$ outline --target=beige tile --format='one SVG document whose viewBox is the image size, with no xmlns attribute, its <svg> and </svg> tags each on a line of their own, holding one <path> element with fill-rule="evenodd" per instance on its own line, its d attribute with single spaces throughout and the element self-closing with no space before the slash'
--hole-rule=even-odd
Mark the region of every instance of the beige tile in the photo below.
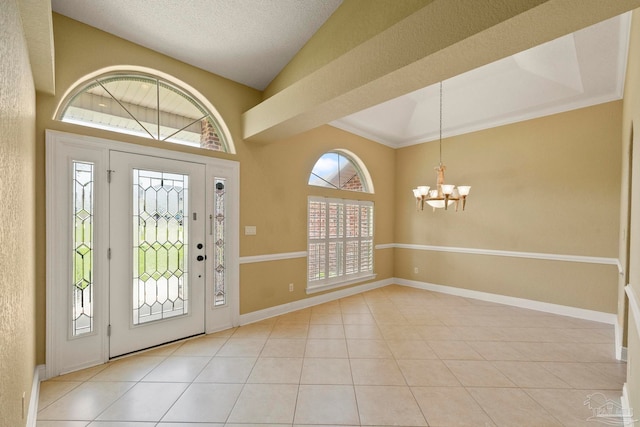
<svg viewBox="0 0 640 427">
<path fill-rule="evenodd" d="M 421 340 L 422 338 L 417 328 L 420 327 L 409 325 L 387 324 L 380 324 L 379 327 L 384 339 L 389 340 Z"/>
<path fill-rule="evenodd" d="M 454 333 L 450 327 L 444 326 L 431 326 L 416 326 L 415 329 L 420 336 L 420 338 L 428 341 L 435 340 L 443 341 L 448 340 L 458 340 L 457 336 Z"/>
<path fill-rule="evenodd" d="M 241 391 L 243 386 L 239 384 L 192 384 L 188 388 L 175 404 L 162 419 L 164 421 L 179 422 L 225 422 L 227 419 Z"/>
<path fill-rule="evenodd" d="M 308 339 L 306 344 L 305 357 L 313 357 L 328 358 L 332 357 L 337 358 L 347 358 L 348 356 L 346 342 L 344 339 Z"/>
<path fill-rule="evenodd" d="M 462 326 L 453 326 L 449 327 L 452 334 L 454 336 L 459 340 L 471 342 L 478 341 L 504 341 L 505 337 L 503 332 L 504 328 L 494 327 L 484 327 Z"/>
<path fill-rule="evenodd" d="M 308 338 L 323 338 L 344 339 L 345 335 L 344 328 L 342 324 L 314 324 L 312 323 L 309 328 L 308 334 Z"/>
<path fill-rule="evenodd" d="M 308 333 L 309 325 L 308 323 L 284 323 L 282 324 L 278 323 L 274 327 L 269 336 L 271 338 L 306 338 Z"/>
<path fill-rule="evenodd" d="M 463 341 L 427 341 L 427 343 L 440 359 L 447 360 L 484 360 L 482 356 L 471 347 L 470 345 Z"/>
<path fill-rule="evenodd" d="M 392 354 L 385 340 L 371 340 L 349 339 L 347 342 L 347 347 L 350 358 L 393 358 Z"/>
<path fill-rule="evenodd" d="M 125 358 L 109 363 L 106 369 L 103 370 L 91 377 L 90 381 L 139 381 L 152 370 L 165 360 L 167 357 L 155 356 L 134 356 Z"/>
<path fill-rule="evenodd" d="M 338 313 L 339 315 L 342 311 L 341 310 L 339 301 L 332 301 L 313 306 L 311 309 L 312 315 L 316 313 L 325 314 L 333 314 Z"/>
<path fill-rule="evenodd" d="M 214 356 L 227 340 L 226 338 L 215 338 L 204 337 L 187 341 L 184 343 L 171 354 L 174 356 Z"/>
<path fill-rule="evenodd" d="M 374 317 L 368 312 L 358 313 L 343 312 L 342 316 L 344 325 L 375 325 L 376 323 Z"/>
<path fill-rule="evenodd" d="M 349 359 L 329 358 L 304 358 L 300 384 L 329 384 L 340 385 L 353 383 L 351 369 Z"/>
<path fill-rule="evenodd" d="M 303 358 L 268 358 L 260 357 L 257 361 L 247 381 L 249 383 L 267 383 L 274 384 L 278 383 L 291 384 L 299 384 L 302 367 Z"/>
<path fill-rule="evenodd" d="M 88 368 L 66 374 L 55 377 L 50 379 L 49 381 L 68 381 L 81 382 L 86 381 L 90 379 L 100 372 L 109 367 L 112 363 L 103 364 Z"/>
<path fill-rule="evenodd" d="M 311 309 L 307 308 L 287 313 L 276 318 L 276 325 L 289 324 L 308 324 L 310 320 L 311 313 Z"/>
<path fill-rule="evenodd" d="M 381 312 L 374 312 L 373 315 L 376 323 L 381 324 L 407 325 L 411 325 L 407 320 L 401 313 L 396 311 L 392 312 L 383 311 Z"/>
<path fill-rule="evenodd" d="M 348 301 L 340 300 L 340 306 L 342 314 L 371 314 L 368 306 L 364 300 L 356 301 Z"/>
<path fill-rule="evenodd" d="M 485 341 L 471 341 L 466 343 L 486 360 L 507 361 L 523 361 L 528 360 L 528 357 L 514 348 L 511 343 L 507 342 Z"/>
<path fill-rule="evenodd" d="M 160 346 L 150 349 L 144 351 L 138 354 L 141 356 L 164 356 L 164 357 L 172 355 L 183 343 L 178 341 L 177 343 L 173 343 Z"/>
<path fill-rule="evenodd" d="M 87 421 L 56 421 L 38 420 L 36 423 L 36 427 L 85 427 L 90 423 Z"/>
<path fill-rule="evenodd" d="M 393 359 L 356 359 L 352 358 L 350 361 L 353 380 L 354 384 L 359 385 L 406 385 L 406 382 L 395 360 Z"/>
<path fill-rule="evenodd" d="M 494 422 L 498 427 L 510 427 L 514 426 L 525 427 L 559 427 L 563 425 L 559 422 L 522 390 L 513 388 L 471 388 L 467 390 Z"/>
<path fill-rule="evenodd" d="M 527 393 L 565 426 L 570 427 L 602 425 L 595 416 L 601 404 L 611 402 L 611 407 L 616 409 L 621 408 L 620 401 L 620 393 L 617 391 L 603 391 L 564 389 L 564 390 L 557 389 L 553 390 L 547 389 L 529 389 L 525 392 Z M 624 419 L 609 419 L 612 425 L 624 426 Z"/>
<path fill-rule="evenodd" d="M 441 360 L 398 360 L 397 362 L 407 382 L 411 386 L 460 386 L 460 383 L 446 365 Z"/>
<path fill-rule="evenodd" d="M 262 350 L 265 344 L 265 340 L 261 339 L 233 338 L 230 338 L 221 348 L 216 355 L 218 356 L 233 357 L 257 357 Z"/>
<path fill-rule="evenodd" d="M 235 330 L 232 336 L 234 338 L 257 339 L 266 339 L 270 334 L 273 328 L 273 324 L 254 323 L 249 325 L 241 326 Z"/>
<path fill-rule="evenodd" d="M 406 426 L 428 426 L 418 405 L 415 400 L 409 387 L 403 386 L 355 386 L 356 396 L 361 425 L 366 426 L 376 425 L 377 426 L 389 426 L 393 425 Z"/>
<path fill-rule="evenodd" d="M 225 427 L 225 426 L 229 427 L 234 426 L 240 427 L 242 425 L 233 425 L 222 423 L 199 423 L 194 426 L 194 423 L 189 423 L 175 422 L 177 423 L 169 422 L 159 422 L 156 427 Z M 263 425 L 259 427 L 264 427 L 269 425 Z M 257 427 L 255 426 L 248 426 L 251 427 Z"/>
<path fill-rule="evenodd" d="M 622 363 L 613 363 L 609 364 L 601 363 L 584 363 L 562 362 L 546 362 L 541 364 L 546 369 L 574 388 L 579 389 L 586 389 L 621 390 L 626 378 L 626 364 Z"/>
<path fill-rule="evenodd" d="M 40 385 L 38 397 L 38 410 L 40 411 L 75 388 L 82 384 L 82 382 L 60 381 L 42 381 Z"/>
<path fill-rule="evenodd" d="M 252 357 L 247 358 L 243 357 L 213 357 L 196 378 L 194 382 L 229 383 L 245 383 L 249 376 L 257 359 Z"/>
<path fill-rule="evenodd" d="M 92 421 L 88 427 L 153 427 L 157 424 L 154 422 L 147 422 L 125 421 Z"/>
<path fill-rule="evenodd" d="M 185 383 L 138 383 L 126 392 L 122 397 L 101 413 L 97 419 L 103 421 L 159 421 L 162 417 L 189 385 Z"/>
<path fill-rule="evenodd" d="M 515 387 L 515 384 L 512 382 L 488 361 L 473 361 L 451 360 L 443 361 L 454 375 L 455 375 L 462 385 L 469 387 Z"/>
<path fill-rule="evenodd" d="M 303 357 L 304 355 L 306 344 L 306 340 L 297 338 L 293 339 L 281 338 L 269 338 L 266 342 L 260 354 L 261 357 Z"/>
<path fill-rule="evenodd" d="M 196 378 L 211 359 L 210 357 L 171 356 L 170 356 L 143 378 L 144 382 L 191 382 Z"/>
<path fill-rule="evenodd" d="M 282 384 L 246 384 L 243 389 L 229 417 L 227 422 L 232 423 L 284 423 L 291 424 L 293 421 L 296 402 L 298 391 L 298 385 Z"/>
<path fill-rule="evenodd" d="M 502 361 L 491 362 L 500 371 L 511 381 L 519 387 L 524 388 L 570 388 L 569 385 L 543 367 L 539 362 Z"/>
<path fill-rule="evenodd" d="M 429 425 L 436 426 L 474 427 L 481 426 L 490 427 L 495 425 L 492 421 L 466 390 L 462 387 L 412 387 L 413 393 Z"/>
<path fill-rule="evenodd" d="M 351 385 L 301 385 L 299 390 L 297 402 L 294 422 L 302 424 L 321 424 L 332 425 L 359 424 L 359 418 L 354 389 Z"/>
<path fill-rule="evenodd" d="M 347 339 L 384 339 L 381 333 L 376 324 L 345 324 L 344 327 L 345 335 Z"/>
<path fill-rule="evenodd" d="M 414 340 L 388 340 L 387 344 L 394 357 L 397 359 L 437 359 L 438 357 L 428 345 L 427 342 Z"/>
<path fill-rule="evenodd" d="M 322 313 L 312 312 L 310 319 L 310 324 L 337 325 L 342 325 L 342 313 Z"/>
<path fill-rule="evenodd" d="M 38 413 L 38 420 L 92 420 L 136 384 L 132 382 L 85 382 Z"/>
</svg>

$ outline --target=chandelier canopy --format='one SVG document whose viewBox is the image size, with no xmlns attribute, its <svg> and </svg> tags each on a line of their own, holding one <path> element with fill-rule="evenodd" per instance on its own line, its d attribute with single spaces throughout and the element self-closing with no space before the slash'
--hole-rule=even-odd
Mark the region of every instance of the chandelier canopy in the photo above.
<svg viewBox="0 0 640 427">
<path fill-rule="evenodd" d="M 424 210 L 425 202 L 432 207 L 435 212 L 435 208 L 444 208 L 446 211 L 450 205 L 455 203 L 455 210 L 458 211 L 458 207 L 460 200 L 462 203 L 462 210 L 465 210 L 466 199 L 470 191 L 471 186 L 458 186 L 451 184 L 445 184 L 444 174 L 446 167 L 442 162 L 442 82 L 440 82 L 440 118 L 439 149 L 440 159 L 439 166 L 435 168 L 437 180 L 435 189 L 429 189 L 432 187 L 423 185 L 417 187 L 412 190 L 416 201 L 416 208 L 420 210 Z"/>
</svg>

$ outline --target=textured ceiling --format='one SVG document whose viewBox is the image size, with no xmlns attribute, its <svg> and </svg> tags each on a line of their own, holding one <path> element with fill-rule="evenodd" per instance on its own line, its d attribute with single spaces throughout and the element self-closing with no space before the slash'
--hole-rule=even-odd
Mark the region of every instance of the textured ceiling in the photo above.
<svg viewBox="0 0 640 427">
<path fill-rule="evenodd" d="M 193 0 L 186 1 L 165 0 L 52 0 L 53 11 L 187 63 L 262 91 L 327 19 L 342 2 L 342 0 Z"/>
<path fill-rule="evenodd" d="M 258 89 L 264 89 L 340 4 L 342 0 L 194 0 L 187 1 L 159 0 L 52 0 L 54 11 L 214 73 Z M 450 136 L 556 113 L 622 98 L 629 32 L 630 15 L 626 14 L 600 23 L 526 51 L 446 80 L 443 85 L 443 137 Z M 399 147 L 437 139 L 439 132 L 439 110 L 438 85 L 433 85 L 334 121 L 329 124 L 393 147 Z"/>
</svg>

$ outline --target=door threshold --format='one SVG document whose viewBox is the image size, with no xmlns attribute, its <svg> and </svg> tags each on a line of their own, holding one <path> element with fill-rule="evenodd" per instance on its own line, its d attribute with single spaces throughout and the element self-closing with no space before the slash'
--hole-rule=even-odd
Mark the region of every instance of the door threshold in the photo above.
<svg viewBox="0 0 640 427">
<path fill-rule="evenodd" d="M 185 342 L 194 338 L 199 337 L 206 335 L 207 333 L 204 332 L 182 338 L 160 344 L 142 349 L 130 352 L 110 358 L 109 357 L 109 362 L 114 361 L 152 351 L 178 343 Z"/>
</svg>

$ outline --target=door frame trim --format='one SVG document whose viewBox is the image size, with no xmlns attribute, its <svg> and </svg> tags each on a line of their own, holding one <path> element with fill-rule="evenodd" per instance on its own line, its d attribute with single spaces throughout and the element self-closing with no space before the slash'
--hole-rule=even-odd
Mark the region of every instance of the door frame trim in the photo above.
<svg viewBox="0 0 640 427">
<path fill-rule="evenodd" d="M 214 308 L 208 304 L 209 289 L 205 288 L 205 334 L 239 325 L 240 318 L 239 307 L 239 233 L 240 165 L 238 161 L 224 159 L 107 139 L 46 129 L 45 133 L 46 151 L 46 274 L 46 378 L 57 376 L 64 372 L 89 367 L 82 366 L 63 368 L 59 359 L 60 324 L 54 315 L 56 309 L 53 296 L 56 290 L 53 283 L 56 277 L 55 242 L 66 238 L 56 226 L 56 221 L 61 220 L 53 214 L 58 201 L 54 195 L 56 185 L 60 179 L 53 166 L 56 158 L 56 147 L 61 143 L 103 151 L 105 156 L 112 150 L 123 151 L 135 154 L 150 155 L 171 159 L 203 164 L 206 166 L 206 175 L 208 179 L 212 170 L 220 171 L 228 181 L 230 188 L 237 189 L 227 193 L 227 245 L 226 260 L 229 300 L 226 306 Z M 105 362 L 109 360 L 106 332 L 109 320 L 108 315 L 104 315 L 95 321 L 100 323 L 97 328 L 102 335 L 102 359 L 93 365 Z M 209 321 L 224 308 L 229 309 L 229 323 L 214 325 Z M 108 289 L 104 291 L 103 302 L 99 306 L 103 313 L 108 307 Z"/>
</svg>

